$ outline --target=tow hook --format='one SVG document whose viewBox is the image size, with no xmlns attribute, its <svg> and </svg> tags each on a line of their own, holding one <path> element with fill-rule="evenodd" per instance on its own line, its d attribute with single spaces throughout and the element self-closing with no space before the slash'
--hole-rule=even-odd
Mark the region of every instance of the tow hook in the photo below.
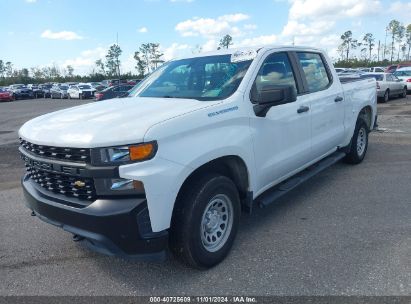
<svg viewBox="0 0 411 304">
<path fill-rule="evenodd" d="M 35 212 L 33 210 L 30 215 L 32 216 L 36 216 Z"/>
<path fill-rule="evenodd" d="M 85 238 L 81 236 L 75 234 L 74 233 L 72 238 L 74 242 L 78 242 L 84 240 Z"/>
</svg>

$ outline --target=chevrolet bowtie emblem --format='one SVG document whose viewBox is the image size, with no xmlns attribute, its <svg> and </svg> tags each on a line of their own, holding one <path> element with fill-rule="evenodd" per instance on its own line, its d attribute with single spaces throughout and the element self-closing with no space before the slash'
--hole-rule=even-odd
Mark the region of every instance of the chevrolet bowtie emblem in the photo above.
<svg viewBox="0 0 411 304">
<path fill-rule="evenodd" d="M 75 181 L 74 184 L 74 186 L 81 188 L 85 186 L 86 185 L 85 182 L 81 181 Z"/>
</svg>

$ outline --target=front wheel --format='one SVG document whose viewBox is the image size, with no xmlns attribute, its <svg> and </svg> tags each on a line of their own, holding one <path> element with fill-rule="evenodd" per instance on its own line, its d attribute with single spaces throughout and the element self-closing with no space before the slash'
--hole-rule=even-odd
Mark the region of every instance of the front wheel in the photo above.
<svg viewBox="0 0 411 304">
<path fill-rule="evenodd" d="M 216 174 L 210 174 L 191 183 L 176 203 L 170 237 L 170 246 L 176 257 L 191 266 L 200 269 L 204 269 L 209 268 L 221 262 L 226 256 L 230 250 L 234 241 L 238 228 L 240 216 L 240 202 L 238 190 L 232 181 L 227 177 Z"/>
<path fill-rule="evenodd" d="M 369 129 L 365 121 L 361 117 L 357 121 L 353 136 L 351 140 L 350 149 L 345 158 L 345 161 L 352 164 L 358 164 L 362 162 L 364 158 L 367 151 L 368 145 L 368 139 Z"/>
</svg>

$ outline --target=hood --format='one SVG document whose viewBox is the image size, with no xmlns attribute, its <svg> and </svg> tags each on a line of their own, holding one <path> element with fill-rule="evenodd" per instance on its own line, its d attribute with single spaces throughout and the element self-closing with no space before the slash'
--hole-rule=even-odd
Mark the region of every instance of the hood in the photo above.
<svg viewBox="0 0 411 304">
<path fill-rule="evenodd" d="M 185 99 L 153 98 L 144 98 L 134 97 L 129 98 L 109 100 L 83 105 L 47 114 L 33 119 L 25 123 L 19 131 L 19 136 L 28 141 L 37 144 L 62 147 L 85 148 L 101 147 L 137 143 L 142 142 L 148 129 L 155 124 L 187 113 L 208 106 L 209 102 Z"/>
</svg>

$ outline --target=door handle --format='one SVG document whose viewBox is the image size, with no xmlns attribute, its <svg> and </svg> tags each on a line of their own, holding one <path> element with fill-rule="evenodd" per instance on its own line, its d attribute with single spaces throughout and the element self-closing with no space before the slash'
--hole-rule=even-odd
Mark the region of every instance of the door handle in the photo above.
<svg viewBox="0 0 411 304">
<path fill-rule="evenodd" d="M 339 102 L 343 101 L 343 97 L 339 96 L 337 96 L 334 100 L 335 102 Z"/>
<path fill-rule="evenodd" d="M 297 109 L 297 113 L 302 113 L 307 112 L 309 111 L 309 107 L 307 106 L 301 106 L 301 107 Z"/>
</svg>

